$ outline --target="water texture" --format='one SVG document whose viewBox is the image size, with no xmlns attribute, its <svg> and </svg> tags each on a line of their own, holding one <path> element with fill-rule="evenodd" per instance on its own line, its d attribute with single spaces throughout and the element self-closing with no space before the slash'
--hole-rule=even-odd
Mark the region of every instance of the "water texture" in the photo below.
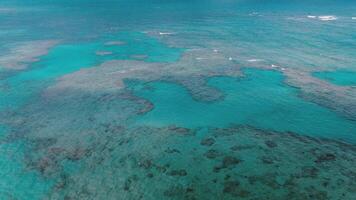
<svg viewBox="0 0 356 200">
<path fill-rule="evenodd" d="M 257 0 L 238 0 L 232 1 L 210 0 L 193 1 L 177 0 L 102 0 L 57 0 L 49 1 L 2 0 L 0 7 L 0 199 L 149 199 L 354 199 L 356 195 L 356 75 L 356 2 L 349 0 L 311 0 L 307 1 Z"/>
</svg>

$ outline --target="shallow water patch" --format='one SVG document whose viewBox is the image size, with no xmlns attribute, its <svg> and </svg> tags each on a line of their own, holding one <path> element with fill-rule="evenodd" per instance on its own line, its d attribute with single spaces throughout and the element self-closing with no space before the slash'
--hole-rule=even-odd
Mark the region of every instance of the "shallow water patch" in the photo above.
<svg viewBox="0 0 356 200">
<path fill-rule="evenodd" d="M 245 77 L 241 78 L 223 77 L 217 77 L 209 79 L 209 85 L 222 91 L 225 95 L 224 100 L 218 102 L 210 103 L 197 102 L 191 96 L 184 87 L 178 84 L 163 82 L 152 82 L 139 84 L 131 88 L 135 94 L 148 100 L 154 104 L 154 109 L 150 112 L 138 118 L 136 123 L 154 126 L 165 126 L 174 124 L 179 126 L 188 127 L 199 127 L 203 126 L 222 127 L 232 124 L 246 124 L 265 129 L 269 129 L 281 131 L 290 131 L 315 136 L 333 138 L 340 138 L 350 141 L 356 141 L 356 123 L 348 120 L 325 108 L 310 102 L 304 100 L 298 96 L 299 92 L 296 88 L 290 87 L 283 83 L 284 77 L 280 72 L 254 69 L 243 69 Z"/>
<path fill-rule="evenodd" d="M 337 85 L 346 86 L 356 86 L 356 72 L 354 71 L 348 71 L 339 70 L 335 71 L 328 71 L 318 72 L 314 72 L 313 75 L 314 76 L 323 80 L 325 80 Z"/>
<path fill-rule="evenodd" d="M 95 51 L 97 44 L 72 44 L 60 45 L 52 49 L 47 55 L 42 57 L 40 61 L 32 65 L 30 69 L 10 76 L 0 82 L 0 84 L 8 87 L 9 89 L 2 93 L 2 100 L 0 103 L 0 110 L 5 109 L 11 109 L 27 101 L 31 97 L 38 95 L 39 91 L 47 86 L 52 81 L 56 78 L 67 73 L 69 73 L 84 67 L 89 67 L 95 64 L 96 60 Z"/>
</svg>

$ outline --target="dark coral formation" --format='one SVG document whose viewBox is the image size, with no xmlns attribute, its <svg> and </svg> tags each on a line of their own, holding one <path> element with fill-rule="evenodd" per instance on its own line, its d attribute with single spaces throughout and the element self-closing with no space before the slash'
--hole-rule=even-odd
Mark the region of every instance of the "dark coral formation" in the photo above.
<svg viewBox="0 0 356 200">
<path fill-rule="evenodd" d="M 214 159 L 224 154 L 221 153 L 217 150 L 213 149 L 209 149 L 204 155 L 206 157 L 210 159 Z"/>
<path fill-rule="evenodd" d="M 196 76 L 194 77 L 188 77 L 190 78 L 182 77 L 172 77 L 167 79 L 168 81 L 172 81 L 176 83 L 178 83 L 182 85 L 187 89 L 189 93 L 196 101 L 200 101 L 210 103 L 223 100 L 224 96 L 225 97 L 224 93 L 217 89 L 208 85 L 207 84 L 207 78 L 203 76 Z"/>
<path fill-rule="evenodd" d="M 241 184 L 237 181 L 226 181 L 225 183 L 224 181 L 224 186 L 223 193 L 229 194 L 233 196 L 233 197 L 240 198 L 245 198 L 249 196 L 250 192 L 241 188 L 240 185 Z"/>
<path fill-rule="evenodd" d="M 214 167 L 214 172 L 220 172 L 220 170 L 228 168 L 230 168 L 234 167 L 241 162 L 242 162 L 241 160 L 235 157 L 229 156 L 225 156 L 222 161 L 222 163 L 218 164 L 220 165 Z"/>
<path fill-rule="evenodd" d="M 168 173 L 170 176 L 186 176 L 187 174 L 186 170 L 182 169 L 180 170 L 173 170 Z"/>
<path fill-rule="evenodd" d="M 215 142 L 216 141 L 212 138 L 205 138 L 207 139 L 203 139 L 200 144 L 206 146 L 212 146 Z"/>
<path fill-rule="evenodd" d="M 216 128 L 193 130 L 174 126 L 162 128 L 145 127 L 127 128 L 111 124 L 104 124 L 96 129 L 99 134 L 86 144 L 73 144 L 67 147 L 59 145 L 60 139 L 40 138 L 33 140 L 33 151 L 27 153 L 28 166 L 49 178 L 57 181 L 50 195 L 51 199 L 72 199 L 79 198 L 114 199 L 119 196 L 125 199 L 261 199 L 352 199 L 356 191 L 356 176 L 355 169 L 356 151 L 355 146 L 332 140 L 316 139 L 291 133 L 278 133 L 256 129 L 252 127 L 240 126 L 228 128 Z M 67 171 L 68 165 L 74 165 L 80 168 L 81 172 Z M 202 139 L 196 136 L 196 131 L 203 131 L 206 137 Z"/>
</svg>

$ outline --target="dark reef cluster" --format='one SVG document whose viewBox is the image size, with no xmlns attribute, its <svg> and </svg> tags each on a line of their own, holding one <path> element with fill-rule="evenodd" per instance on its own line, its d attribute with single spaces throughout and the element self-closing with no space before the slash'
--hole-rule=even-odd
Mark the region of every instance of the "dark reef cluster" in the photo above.
<svg viewBox="0 0 356 200">
<path fill-rule="evenodd" d="M 356 147 L 339 141 L 323 139 L 317 139 L 292 133 L 282 133 L 262 130 L 247 126 L 238 126 L 227 128 L 207 128 L 189 129 L 172 126 L 163 128 L 143 127 L 127 128 L 110 124 L 102 124 L 95 129 L 98 134 L 87 143 L 72 145 L 67 147 L 58 147 L 57 140 L 52 138 L 38 138 L 33 140 L 33 150 L 27 153 L 28 169 L 40 172 L 43 176 L 57 181 L 48 199 L 86 199 L 90 198 L 105 199 L 168 199 L 321 199 L 352 199 L 356 191 L 356 175 L 355 171 Z M 69 165 L 75 165 L 80 171 L 71 171 Z"/>
</svg>

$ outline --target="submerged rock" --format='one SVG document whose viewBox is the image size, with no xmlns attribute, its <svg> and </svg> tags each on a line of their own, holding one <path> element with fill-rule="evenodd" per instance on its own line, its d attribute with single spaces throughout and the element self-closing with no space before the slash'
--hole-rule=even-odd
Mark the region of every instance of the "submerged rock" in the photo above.
<svg viewBox="0 0 356 200">
<path fill-rule="evenodd" d="M 242 161 L 239 159 L 231 156 L 227 156 L 225 157 L 224 157 L 222 165 L 223 168 L 228 168 L 226 167 L 234 166 L 240 163 Z"/>
<path fill-rule="evenodd" d="M 252 145 L 235 145 L 231 147 L 230 150 L 235 151 L 246 150 L 254 148 L 254 146 Z"/>
<path fill-rule="evenodd" d="M 226 181 L 224 184 L 224 188 L 223 192 L 226 193 L 233 193 L 239 189 L 239 187 L 240 183 L 237 181 Z"/>
<path fill-rule="evenodd" d="M 144 168 L 145 169 L 150 169 L 152 166 L 153 165 L 151 160 L 145 159 L 147 160 L 144 160 L 138 163 L 140 167 Z"/>
<path fill-rule="evenodd" d="M 302 177 L 307 177 L 314 178 L 318 176 L 319 171 L 316 167 L 312 166 L 304 166 L 303 168 L 302 166 L 302 171 L 300 175 Z"/>
<path fill-rule="evenodd" d="M 175 149 L 167 148 L 165 151 L 165 152 L 170 154 L 173 153 L 179 153 L 181 152 L 177 149 Z"/>
<path fill-rule="evenodd" d="M 240 185 L 239 181 L 235 181 L 237 180 L 233 181 L 228 181 L 224 182 L 224 186 L 223 193 L 226 193 L 231 195 L 235 197 L 241 197 L 243 198 L 249 196 L 250 192 L 241 188 Z"/>
<path fill-rule="evenodd" d="M 269 157 L 263 156 L 261 159 L 264 164 L 273 164 L 274 162 L 274 160 L 273 159 Z"/>
<path fill-rule="evenodd" d="M 203 139 L 200 144 L 204 146 L 212 146 L 215 142 L 216 141 L 212 138 L 205 138 L 207 139 Z"/>
<path fill-rule="evenodd" d="M 328 153 L 323 154 L 319 155 L 315 161 L 317 163 L 327 162 L 330 161 L 334 161 L 336 160 L 336 156 L 334 154 Z"/>
<path fill-rule="evenodd" d="M 136 175 L 132 175 L 134 176 L 131 176 L 127 179 L 126 180 L 124 184 L 124 188 L 122 188 L 126 191 L 129 191 L 132 185 L 133 183 L 134 185 L 134 182 L 138 181 L 138 177 Z"/>
<path fill-rule="evenodd" d="M 193 131 L 187 128 L 174 126 L 170 126 L 169 125 L 168 130 L 172 131 L 176 133 L 185 135 L 193 133 L 191 132 Z"/>
<path fill-rule="evenodd" d="M 265 143 L 269 148 L 273 148 L 277 147 L 277 144 L 274 142 L 270 140 L 266 140 L 268 141 L 265 141 Z"/>
<path fill-rule="evenodd" d="M 223 154 L 218 151 L 214 149 L 210 149 L 203 155 L 206 157 L 210 159 L 214 159 L 222 155 Z"/>
<path fill-rule="evenodd" d="M 168 173 L 168 175 L 173 176 L 186 176 L 187 174 L 186 170 L 182 169 L 180 170 L 173 170 Z"/>
<path fill-rule="evenodd" d="M 181 196 L 184 195 L 185 191 L 183 187 L 178 186 L 175 186 L 171 187 L 168 189 L 164 191 L 164 196 L 171 197 L 177 196 Z"/>
<path fill-rule="evenodd" d="M 243 161 L 239 159 L 231 156 L 225 156 L 223 159 L 222 163 L 219 165 L 214 167 L 214 172 L 218 172 L 222 169 L 234 167 L 241 162 Z"/>
</svg>

